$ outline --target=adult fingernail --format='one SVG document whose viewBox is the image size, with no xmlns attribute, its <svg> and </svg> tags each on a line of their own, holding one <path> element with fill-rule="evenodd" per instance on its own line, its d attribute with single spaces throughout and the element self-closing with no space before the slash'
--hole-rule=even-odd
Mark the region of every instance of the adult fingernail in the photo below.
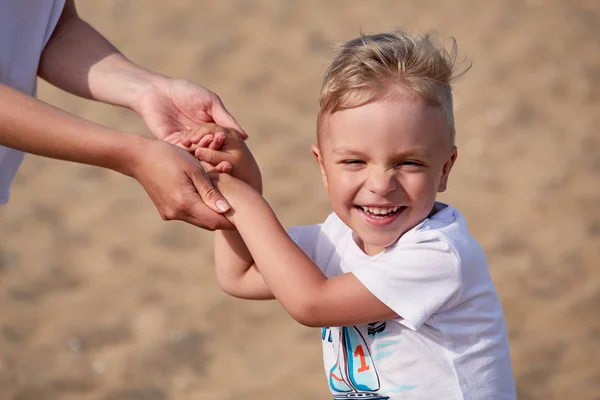
<svg viewBox="0 0 600 400">
<path fill-rule="evenodd" d="M 229 211 L 231 207 L 230 206 L 225 200 L 221 200 L 221 199 L 216 202 L 216 206 L 221 212 L 225 212 Z"/>
</svg>

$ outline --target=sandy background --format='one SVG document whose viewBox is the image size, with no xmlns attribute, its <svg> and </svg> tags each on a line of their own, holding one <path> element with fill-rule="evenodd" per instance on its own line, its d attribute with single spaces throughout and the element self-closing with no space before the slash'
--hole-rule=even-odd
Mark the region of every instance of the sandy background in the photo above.
<svg viewBox="0 0 600 400">
<path fill-rule="evenodd" d="M 403 27 L 412 31 L 435 29 L 458 40 L 461 53 L 473 61 L 473 68 L 455 87 L 459 158 L 444 199 L 462 210 L 489 257 L 492 274 L 505 307 L 519 399 L 600 399 L 600 2 L 593 0 L 472 1 L 277 1 L 105 0 L 79 3 L 79 12 L 136 62 L 163 73 L 194 80 L 215 90 L 251 136 L 249 143 L 263 171 L 266 195 L 286 225 L 319 222 L 330 210 L 308 147 L 313 142 L 317 93 L 326 62 L 332 55 L 330 44 L 354 37 L 361 29 L 367 33 Z M 275 302 L 246 302 L 227 297 L 217 288 L 212 267 L 212 235 L 178 222 L 163 222 L 137 182 L 109 171 L 29 156 L 17 176 L 9 205 L 0 208 L 0 399 L 21 400 L 329 399 L 321 364 L 319 331 L 298 326 Z M 39 97 L 76 114 L 110 126 L 146 134 L 143 125 L 133 113 L 77 99 L 41 84 Z"/>
</svg>

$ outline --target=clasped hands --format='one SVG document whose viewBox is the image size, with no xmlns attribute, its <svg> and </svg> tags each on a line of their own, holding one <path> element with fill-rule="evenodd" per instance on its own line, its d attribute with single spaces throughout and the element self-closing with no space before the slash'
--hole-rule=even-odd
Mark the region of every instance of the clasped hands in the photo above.
<svg viewBox="0 0 600 400">
<path fill-rule="evenodd" d="M 200 161 L 211 182 L 234 207 L 237 199 L 243 198 L 250 188 L 262 195 L 262 179 L 260 170 L 251 152 L 247 146 L 243 137 L 235 129 L 222 127 L 213 123 L 199 124 L 194 128 L 168 136 L 164 140 L 181 148 L 193 155 Z"/>
</svg>

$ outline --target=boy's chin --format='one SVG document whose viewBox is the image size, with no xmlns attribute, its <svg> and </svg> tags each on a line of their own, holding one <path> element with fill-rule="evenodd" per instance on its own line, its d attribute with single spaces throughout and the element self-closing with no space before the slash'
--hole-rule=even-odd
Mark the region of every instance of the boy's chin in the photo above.
<svg viewBox="0 0 600 400">
<path fill-rule="evenodd" d="M 382 251 L 389 247 L 393 245 L 397 242 L 401 235 L 400 233 L 396 235 L 387 235 L 383 236 L 379 235 L 367 235 L 359 236 L 362 242 L 364 249 L 369 249 L 378 250 L 378 252 Z"/>
</svg>

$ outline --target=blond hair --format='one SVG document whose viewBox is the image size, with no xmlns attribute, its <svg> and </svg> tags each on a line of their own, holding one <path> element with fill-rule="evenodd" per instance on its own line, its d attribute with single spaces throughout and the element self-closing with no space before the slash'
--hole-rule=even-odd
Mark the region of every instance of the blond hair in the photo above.
<svg viewBox="0 0 600 400">
<path fill-rule="evenodd" d="M 320 138 L 325 116 L 344 109 L 357 107 L 369 102 L 388 87 L 399 86 L 412 90 L 424 98 L 428 104 L 441 108 L 445 116 L 453 145 L 455 134 L 451 82 L 469 69 L 469 64 L 461 74 L 455 74 L 455 65 L 457 53 L 456 39 L 451 38 L 451 47 L 449 51 L 435 41 L 433 32 L 413 36 L 401 31 L 386 33 L 360 36 L 341 45 L 338 54 L 332 61 L 325 75 L 320 94 L 317 127 L 318 138 Z"/>
</svg>

